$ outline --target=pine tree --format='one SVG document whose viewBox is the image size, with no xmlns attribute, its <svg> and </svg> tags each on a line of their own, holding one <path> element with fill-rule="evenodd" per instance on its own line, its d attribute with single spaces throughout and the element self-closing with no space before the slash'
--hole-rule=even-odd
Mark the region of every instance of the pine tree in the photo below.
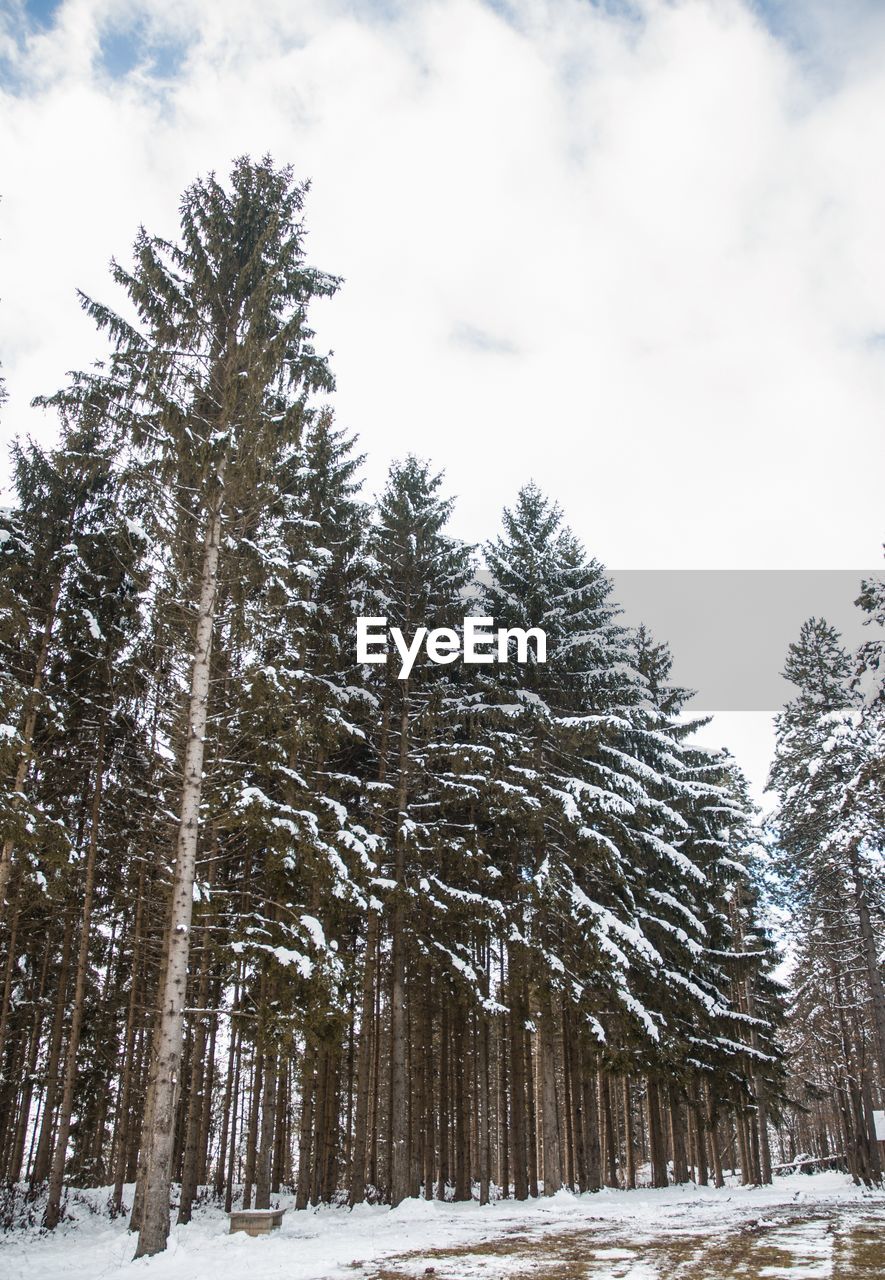
<svg viewBox="0 0 885 1280">
<path fill-rule="evenodd" d="M 163 974 L 154 1039 L 138 1256 L 164 1249 L 168 1233 L 175 1090 L 179 1075 L 204 758 L 208 719 L 215 610 L 232 543 L 275 495 L 279 454 L 300 433 L 308 392 L 332 385 L 326 362 L 314 353 L 305 319 L 310 298 L 335 292 L 337 280 L 305 266 L 300 214 L 305 188 L 294 183 L 290 169 L 275 170 L 268 158 L 256 164 L 244 158 L 235 164 L 227 190 L 212 176 L 194 183 L 183 196 L 179 245 L 139 232 L 132 271 L 114 264 L 114 279 L 126 292 L 139 320 L 133 326 L 102 305 L 84 298 L 85 309 L 112 340 L 110 369 L 81 377 L 71 393 L 103 403 L 137 448 L 144 481 L 153 485 L 158 507 L 157 539 L 175 537 L 170 549 L 186 606 L 193 611 L 194 629 L 175 868 L 164 946 Z"/>
<path fill-rule="evenodd" d="M 864 1180 L 879 1177 L 879 1161 L 862 1097 L 872 1079 L 869 1056 L 878 1064 L 878 1084 L 881 1089 L 885 1044 L 885 994 L 876 941 L 885 908 L 875 867 L 878 827 L 861 780 L 868 774 L 873 745 L 851 684 L 852 665 L 836 631 L 823 620 L 813 618 L 803 624 L 798 642 L 790 646 L 784 674 L 799 690 L 776 720 L 777 742 L 770 782 L 779 795 L 778 836 L 783 853 L 781 866 L 796 907 L 799 926 L 806 931 L 805 950 L 815 934 L 823 947 L 823 963 L 817 964 L 821 983 L 840 990 L 834 1005 L 832 989 L 824 999 L 836 1010 L 842 1009 L 854 984 L 851 974 L 858 967 L 864 975 L 864 1016 L 855 1033 L 843 1025 L 836 1031 L 848 1075 L 851 1146 L 854 1174 Z M 873 1054 L 864 1053 L 858 1037 L 864 1037 L 867 1018 Z"/>
<path fill-rule="evenodd" d="M 420 871 L 429 835 L 423 821 L 422 802 L 427 783 L 427 743 L 433 739 L 433 694 L 445 680 L 447 668 L 420 660 L 406 679 L 398 679 L 398 661 L 394 655 L 371 685 L 382 711 L 373 747 L 377 764 L 378 824 L 389 858 L 390 1010 L 390 1200 L 394 1206 L 412 1193 L 412 1157 L 408 1119 L 407 1021 L 410 962 L 414 962 L 414 922 L 408 908 Z M 411 456 L 391 469 L 375 515 L 369 546 L 374 565 L 369 598 L 375 616 L 384 616 L 409 639 L 418 627 L 454 626 L 460 617 L 460 594 L 470 576 L 469 550 L 444 532 L 453 502 L 440 496 L 442 475 L 435 475 L 427 464 Z M 352 1199 L 362 1199 L 365 1099 L 357 1111 Z M 362 1036 L 360 1066 L 364 1084 L 369 1041 Z M 374 963 L 368 948 L 364 963 Z"/>
</svg>

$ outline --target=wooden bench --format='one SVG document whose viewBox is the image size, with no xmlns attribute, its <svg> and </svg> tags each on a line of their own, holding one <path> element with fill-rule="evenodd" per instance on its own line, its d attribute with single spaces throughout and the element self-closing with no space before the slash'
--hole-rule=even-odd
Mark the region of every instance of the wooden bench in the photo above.
<svg viewBox="0 0 885 1280">
<path fill-rule="evenodd" d="M 285 1209 L 270 1209 L 264 1210 L 250 1209 L 233 1211 L 229 1214 L 230 1224 L 230 1233 L 243 1232 L 253 1237 L 261 1235 L 280 1228 Z"/>
</svg>

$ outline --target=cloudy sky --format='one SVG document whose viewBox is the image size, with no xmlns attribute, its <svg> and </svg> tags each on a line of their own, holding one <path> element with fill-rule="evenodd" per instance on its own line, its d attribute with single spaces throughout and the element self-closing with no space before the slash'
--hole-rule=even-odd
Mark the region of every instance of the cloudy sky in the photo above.
<svg viewBox="0 0 885 1280">
<path fill-rule="evenodd" d="M 236 154 L 270 152 L 313 183 L 307 206 L 310 259 L 346 279 L 339 296 L 314 311 L 319 347 L 334 350 L 338 421 L 360 433 L 374 487 L 391 458 L 411 449 L 435 458 L 458 499 L 455 531 L 475 541 L 492 533 L 500 508 L 529 476 L 557 497 L 591 550 L 615 569 L 870 568 L 881 559 L 885 377 L 885 5 L 879 0 L 251 0 L 0 0 L 0 351 L 10 395 L 1 430 L 52 439 L 53 425 L 28 404 L 103 351 L 75 299 L 75 287 L 114 303 L 106 266 L 112 254 L 125 259 L 138 223 L 173 236 L 178 194 L 197 173 L 226 169 Z M 759 777 L 767 730 L 757 716 L 754 730 L 728 730 Z"/>
</svg>

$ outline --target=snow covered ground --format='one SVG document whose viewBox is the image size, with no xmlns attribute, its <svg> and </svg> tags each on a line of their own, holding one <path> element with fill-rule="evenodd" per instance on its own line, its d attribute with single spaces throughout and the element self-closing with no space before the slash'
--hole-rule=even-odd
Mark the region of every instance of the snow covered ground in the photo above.
<svg viewBox="0 0 885 1280">
<path fill-rule="evenodd" d="M 153 1280 L 371 1280 L 432 1275 L 438 1280 L 499 1280 L 530 1273 L 534 1280 L 586 1277 L 590 1280 L 728 1280 L 732 1277 L 788 1277 L 792 1280 L 870 1280 L 885 1276 L 885 1194 L 858 1189 L 841 1173 L 780 1177 L 773 1187 L 752 1189 L 686 1187 L 630 1192 L 607 1191 L 577 1197 L 563 1191 L 551 1198 L 523 1203 L 501 1201 L 488 1205 L 409 1201 L 396 1208 L 363 1206 L 353 1211 L 323 1208 L 286 1214 L 281 1231 L 259 1239 L 227 1234 L 227 1217 L 215 1208 L 201 1207 L 190 1226 L 174 1228 L 168 1250 L 155 1258 L 132 1262 L 134 1243 L 123 1220 L 114 1222 L 95 1210 L 106 1201 L 107 1191 L 77 1193 L 67 1221 L 50 1237 L 30 1228 L 0 1235 L 0 1276 L 7 1280 L 103 1280 L 107 1277 Z"/>
</svg>

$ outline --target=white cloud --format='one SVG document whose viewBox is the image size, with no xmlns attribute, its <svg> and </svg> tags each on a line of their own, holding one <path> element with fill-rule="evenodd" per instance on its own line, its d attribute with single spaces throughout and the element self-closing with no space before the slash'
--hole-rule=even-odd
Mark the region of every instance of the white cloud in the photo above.
<svg viewBox="0 0 885 1280">
<path fill-rule="evenodd" d="M 391 457 L 411 449 L 433 456 L 459 495 L 458 530 L 473 540 L 489 535 L 500 507 L 529 475 L 556 495 L 592 551 L 616 567 L 859 566 L 876 562 L 880 544 L 885 335 L 885 180 L 879 160 L 885 143 L 885 36 L 879 10 L 854 0 L 840 28 L 825 4 L 805 7 L 805 34 L 829 44 L 797 45 L 796 7 L 725 0 L 640 0 L 632 10 L 568 0 L 518 0 L 503 10 L 476 0 L 419 0 L 406 4 L 215 0 L 65 0 L 48 31 L 4 44 L 14 88 L 0 102 L 4 160 L 0 184 L 0 348 L 11 395 L 3 430 L 52 434 L 27 402 L 103 349 L 76 305 L 75 286 L 113 301 L 106 265 L 111 254 L 125 258 L 137 224 L 173 234 L 178 194 L 195 173 L 225 168 L 238 152 L 271 153 L 314 181 L 307 209 L 311 259 L 347 278 L 340 295 L 314 312 L 320 346 L 334 347 L 339 421 L 360 432 L 375 485 Z M 112 31 L 141 40 L 144 64 L 125 76 L 111 76 L 101 60 Z M 153 45 L 181 46 L 181 66 L 166 79 Z M 776 14 L 778 39 L 761 18 L 762 7 Z"/>
</svg>

